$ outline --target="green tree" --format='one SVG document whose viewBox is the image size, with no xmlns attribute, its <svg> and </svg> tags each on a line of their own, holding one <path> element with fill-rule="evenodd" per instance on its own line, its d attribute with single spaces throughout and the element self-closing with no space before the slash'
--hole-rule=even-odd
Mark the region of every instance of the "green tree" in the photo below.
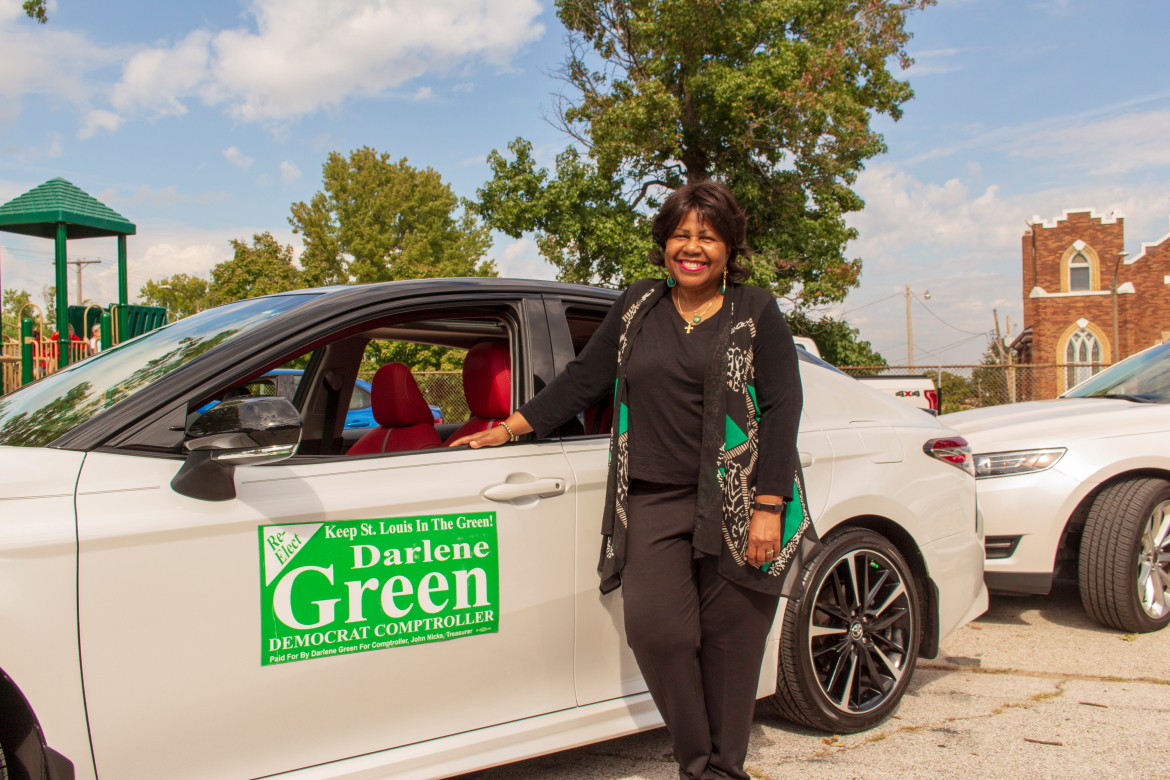
<svg viewBox="0 0 1170 780">
<path fill-rule="evenodd" d="M 589 164 L 569 166 L 551 179 L 522 158 L 523 141 L 513 143 L 514 164 L 506 165 L 498 154 L 492 159 L 494 179 L 482 189 L 480 210 L 488 225 L 514 236 L 535 229 L 546 256 L 565 278 L 593 278 L 604 284 L 624 283 L 649 271 L 632 248 L 645 243 L 649 230 L 638 208 L 655 208 L 662 194 L 685 183 L 716 177 L 730 186 L 749 215 L 749 242 L 755 250 L 751 281 L 793 301 L 799 308 L 840 300 L 857 284 L 861 260 L 845 258 L 846 243 L 857 236 L 843 218 L 864 205 L 851 186 L 865 161 L 886 150 L 882 138 L 869 125 L 875 113 L 900 118 L 902 104 L 913 96 L 909 85 L 890 74 L 889 62 L 908 67 L 906 19 L 910 11 L 934 4 L 934 0 L 557 0 L 557 14 L 569 32 L 569 54 L 559 74 L 570 90 L 557 104 L 554 120 L 589 153 Z M 575 206 L 569 195 L 583 183 L 607 201 L 614 218 L 594 224 L 561 216 Z M 630 255 L 606 256 L 607 248 L 630 248 Z"/>
<path fill-rule="evenodd" d="M 13 288 L 3 289 L 1 310 L 3 325 L 3 336 L 5 340 L 12 340 L 19 341 L 20 336 L 19 323 L 22 308 L 27 304 L 31 303 L 31 295 L 26 291 Z M 30 307 L 23 310 L 23 316 L 36 321 L 36 311 Z"/>
<path fill-rule="evenodd" d="M 388 155 L 364 146 L 346 157 L 334 151 L 323 166 L 323 190 L 307 202 L 294 203 L 290 223 L 303 238 L 305 250 L 301 258 L 306 283 L 310 286 L 352 282 L 375 282 L 402 279 L 496 275 L 494 264 L 481 258 L 490 246 L 490 232 L 466 209 L 457 217 L 460 201 L 433 169 L 416 169 L 405 158 L 393 163 Z"/>
<path fill-rule="evenodd" d="M 234 239 L 230 241 L 234 254 L 232 259 L 220 263 L 212 269 L 209 294 L 216 305 L 248 298 L 284 292 L 304 287 L 300 274 L 293 261 L 293 246 L 280 244 L 269 232 L 253 235 L 253 242 L 250 247 L 247 242 Z"/>
<path fill-rule="evenodd" d="M 47 11 L 47 0 L 24 0 L 22 7 L 27 16 L 41 24 L 45 24 L 48 20 Z"/>
<path fill-rule="evenodd" d="M 509 145 L 510 161 L 494 149 L 487 158 L 494 178 L 478 190 L 479 201 L 473 207 L 488 224 L 514 238 L 533 231 L 541 254 L 558 269 L 558 280 L 569 282 L 624 286 L 637 279 L 653 275 L 655 268 L 647 259 L 652 246 L 649 218 L 628 205 L 623 196 L 623 183 L 615 177 L 600 174 L 595 164 L 571 146 L 556 157 L 556 172 L 551 178 L 547 169 L 536 167 L 530 142 L 518 138 Z"/>
<path fill-rule="evenodd" d="M 46 329 L 45 336 L 47 337 L 49 333 L 55 330 L 57 321 L 56 298 L 56 289 L 55 285 L 44 285 L 42 288 L 42 310 L 44 313 L 44 324 Z M 37 327 L 41 326 L 39 322 L 35 326 Z"/>
<path fill-rule="evenodd" d="M 209 281 L 201 277 L 181 273 L 155 281 L 150 279 L 139 291 L 139 296 L 145 305 L 166 307 L 168 314 L 168 320 L 173 321 L 199 312 L 213 305 L 210 293 Z"/>
<path fill-rule="evenodd" d="M 816 344 L 824 360 L 835 366 L 888 366 L 886 359 L 872 347 L 871 342 L 859 339 L 859 331 L 844 321 L 826 317 L 814 320 L 805 311 L 796 311 L 786 315 L 788 324 L 794 335 L 811 338 Z"/>
</svg>

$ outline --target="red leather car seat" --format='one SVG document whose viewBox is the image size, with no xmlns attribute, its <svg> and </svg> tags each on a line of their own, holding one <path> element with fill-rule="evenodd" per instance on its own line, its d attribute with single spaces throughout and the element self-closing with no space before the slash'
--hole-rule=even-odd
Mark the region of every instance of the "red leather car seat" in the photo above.
<svg viewBox="0 0 1170 780">
<path fill-rule="evenodd" d="M 471 415 L 470 419 L 449 436 L 448 441 L 489 429 L 505 419 L 511 412 L 511 366 L 509 348 L 501 342 L 484 341 L 473 346 L 465 357 L 462 376 L 465 396 Z"/>
<path fill-rule="evenodd" d="M 610 434 L 612 427 L 613 409 L 612 398 L 608 395 L 584 410 L 584 429 L 585 435 Z"/>
<path fill-rule="evenodd" d="M 442 441 L 434 426 L 433 415 L 409 369 L 401 363 L 388 363 L 378 369 L 371 383 L 371 396 L 372 412 L 378 427 L 367 433 L 347 451 L 347 455 L 357 455 L 415 450 L 442 447 Z"/>
</svg>

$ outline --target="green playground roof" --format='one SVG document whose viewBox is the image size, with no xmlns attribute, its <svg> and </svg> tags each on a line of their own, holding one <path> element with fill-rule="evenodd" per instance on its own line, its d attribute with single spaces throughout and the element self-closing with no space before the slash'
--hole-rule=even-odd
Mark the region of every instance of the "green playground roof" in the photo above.
<svg viewBox="0 0 1170 780">
<path fill-rule="evenodd" d="M 51 239 L 56 237 L 57 224 L 65 223 L 68 239 L 126 235 L 135 235 L 136 226 L 118 213 L 64 179 L 57 177 L 0 206 L 0 230 Z"/>
</svg>

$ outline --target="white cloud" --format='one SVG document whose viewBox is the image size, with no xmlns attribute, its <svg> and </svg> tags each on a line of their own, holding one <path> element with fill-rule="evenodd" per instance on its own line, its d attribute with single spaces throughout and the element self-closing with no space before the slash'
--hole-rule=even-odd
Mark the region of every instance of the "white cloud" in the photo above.
<svg viewBox="0 0 1170 780">
<path fill-rule="evenodd" d="M 254 159 L 244 154 L 235 146 L 231 146 L 223 151 L 223 156 L 234 165 L 244 171 L 248 170 L 254 162 Z"/>
<path fill-rule="evenodd" d="M 418 87 L 418 89 L 412 98 L 417 101 L 428 100 L 433 97 L 433 89 L 429 86 Z"/>
<path fill-rule="evenodd" d="M 141 110 L 157 115 L 182 114 L 187 110 L 184 101 L 194 98 L 226 108 L 232 116 L 245 121 L 281 122 L 338 105 L 348 97 L 377 94 L 429 72 L 444 73 L 457 66 L 478 62 L 505 68 L 518 49 L 542 36 L 544 28 L 535 21 L 541 10 L 538 0 L 433 0 L 423 6 L 412 0 L 252 0 L 250 11 L 255 20 L 255 30 L 240 28 L 216 32 L 196 30 L 172 46 L 151 48 L 134 55 L 126 64 L 121 82 L 115 87 L 112 102 L 120 111 Z"/>
<path fill-rule="evenodd" d="M 494 247 L 488 254 L 496 263 L 499 275 L 508 278 L 539 279 L 552 280 L 556 278 L 556 269 L 540 255 L 535 242 L 526 236 L 518 240 L 513 240 L 500 252 L 496 252 Z M 498 245 L 500 240 L 508 240 L 503 234 L 497 233 L 493 235 Z"/>
<path fill-rule="evenodd" d="M 902 77 L 917 77 L 925 75 L 940 74 L 962 69 L 962 65 L 949 59 L 960 53 L 961 49 L 953 48 L 943 49 L 927 50 L 911 53 L 915 61 L 911 67 L 902 73 Z"/>
<path fill-rule="evenodd" d="M 108 111 L 95 109 L 88 112 L 83 125 L 77 132 L 77 138 L 83 140 L 91 138 L 100 129 L 104 129 L 110 132 L 116 131 L 123 121 L 121 117 L 114 113 Z"/>
<path fill-rule="evenodd" d="M 0 69 L 0 93 L 9 103 L 4 118 L 11 121 L 19 111 L 19 100 L 26 95 L 51 94 L 73 104 L 84 114 L 89 110 L 91 97 L 101 88 L 87 78 L 89 73 L 124 59 L 132 52 L 126 47 L 104 47 L 94 43 L 86 36 L 52 23 L 43 26 L 27 24 L 19 0 L 0 0 L 0 50 L 3 54 L 3 65 Z"/>
<path fill-rule="evenodd" d="M 456 84 L 452 88 L 452 92 L 459 93 L 470 93 L 474 88 L 474 83 L 470 82 Z"/>
<path fill-rule="evenodd" d="M 124 68 L 122 80 L 114 86 L 110 102 L 121 111 L 130 111 L 134 109 L 146 110 L 156 116 L 181 116 L 188 110 L 179 97 L 195 93 L 207 82 L 212 34 L 206 30 L 196 30 L 170 48 L 153 48 L 142 51 L 130 58 Z"/>
<path fill-rule="evenodd" d="M 170 186 L 156 190 L 154 190 L 148 185 L 143 185 L 130 200 L 130 202 L 140 202 L 148 200 L 156 206 L 168 206 L 174 203 L 189 200 L 188 196 L 179 194 L 176 186 Z"/>
<path fill-rule="evenodd" d="M 1133 112 L 1099 120 L 1070 123 L 1060 127 L 1037 130 L 1011 143 L 1008 149 L 1012 155 L 1033 158 L 1050 158 L 1088 169 L 1091 174 L 1112 174 L 1170 164 L 1170 108 L 1140 112 Z"/>
<path fill-rule="evenodd" d="M 282 181 L 286 184 L 291 184 L 301 177 L 301 171 L 293 162 L 285 160 L 279 166 Z"/>
</svg>

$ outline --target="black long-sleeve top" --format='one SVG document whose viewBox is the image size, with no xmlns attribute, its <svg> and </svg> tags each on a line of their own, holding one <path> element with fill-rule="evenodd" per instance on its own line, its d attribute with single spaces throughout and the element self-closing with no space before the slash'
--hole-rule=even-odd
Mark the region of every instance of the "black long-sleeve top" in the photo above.
<svg viewBox="0 0 1170 780">
<path fill-rule="evenodd" d="M 698 457 L 703 421 L 692 412 L 696 399 L 702 404 L 702 371 L 694 383 L 669 381 L 670 372 L 663 372 L 663 383 L 649 382 L 655 362 L 682 370 L 694 370 L 694 357 L 679 352 L 677 339 L 660 337 L 667 332 L 649 319 L 661 317 L 658 308 L 681 321 L 672 325 L 681 333 L 683 324 L 667 294 L 654 309 L 633 342 L 627 376 L 631 413 L 631 477 L 673 484 L 694 484 L 698 478 Z M 796 443 L 802 400 L 798 361 L 791 333 L 777 305 L 773 304 L 762 308 L 753 342 L 756 395 L 761 415 L 759 434 L 759 458 L 756 474 L 756 494 L 791 498 L 797 458 Z M 580 354 L 548 386 L 519 410 L 540 437 L 547 435 L 613 389 L 616 378 L 621 317 L 626 301 L 623 293 Z M 672 430 L 647 433 L 644 426 L 654 424 L 653 416 L 669 415 L 675 408 L 686 412 L 673 421 Z M 657 405 L 660 415 L 633 414 L 634 409 Z M 709 321 L 681 338 L 700 336 L 699 328 L 718 328 L 718 321 Z M 647 461 L 643 455 L 658 461 L 674 447 L 678 454 L 666 462 Z M 645 356 L 648 372 L 636 370 Z M 707 359 L 719 359 L 708 352 Z"/>
</svg>

